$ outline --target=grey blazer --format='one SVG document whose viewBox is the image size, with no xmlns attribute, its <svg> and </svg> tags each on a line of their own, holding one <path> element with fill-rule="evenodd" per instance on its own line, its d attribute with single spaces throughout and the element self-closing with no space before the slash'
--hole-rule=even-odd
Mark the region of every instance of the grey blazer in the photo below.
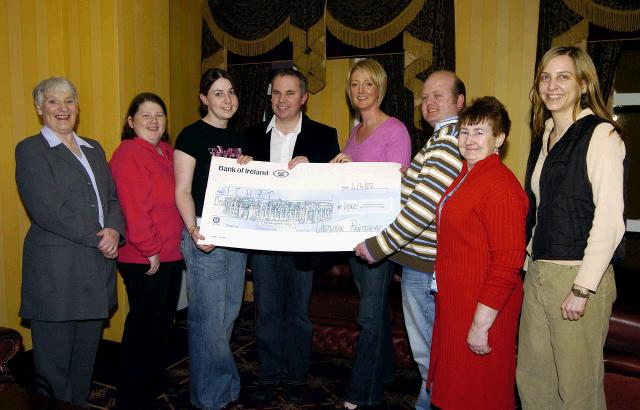
<svg viewBox="0 0 640 410">
<path fill-rule="evenodd" d="M 97 248 L 100 238 L 95 234 L 102 229 L 98 221 L 97 200 L 88 173 L 67 147 L 62 144 L 51 148 L 43 136 L 39 134 L 22 140 L 16 147 L 16 178 L 18 189 L 32 222 L 24 241 L 21 307 L 19 313 L 22 318 L 49 321 L 81 320 L 107 318 L 110 310 L 116 305 L 115 274 L 115 260 L 107 260 Z M 101 200 L 104 214 L 104 226 L 115 229 L 120 235 L 121 242 L 124 241 L 125 223 L 116 194 L 115 185 L 110 172 L 103 149 L 97 141 L 82 137 L 94 148 L 81 147 L 93 171 Z"/>
</svg>

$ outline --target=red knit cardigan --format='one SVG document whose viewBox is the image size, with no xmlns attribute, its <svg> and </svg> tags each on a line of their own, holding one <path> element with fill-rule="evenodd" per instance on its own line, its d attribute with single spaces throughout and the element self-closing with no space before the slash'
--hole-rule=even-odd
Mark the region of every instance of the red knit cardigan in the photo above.
<svg viewBox="0 0 640 410">
<path fill-rule="evenodd" d="M 512 172 L 501 163 L 498 155 L 492 155 L 476 164 L 469 172 L 466 162 L 460 175 L 445 193 L 438 206 L 438 251 L 435 268 L 438 287 L 436 299 L 436 314 L 428 386 L 431 386 L 433 404 L 443 409 L 513 409 L 515 405 L 514 391 L 515 379 L 516 333 L 523 293 L 520 273 L 525 251 L 525 222 L 528 206 L 526 194 Z M 489 354 L 481 356 L 475 354 L 468 348 L 467 338 L 478 302 L 500 311 L 489 332 L 489 345 L 493 348 Z M 446 196 L 455 189 L 453 195 L 445 201 Z"/>
</svg>

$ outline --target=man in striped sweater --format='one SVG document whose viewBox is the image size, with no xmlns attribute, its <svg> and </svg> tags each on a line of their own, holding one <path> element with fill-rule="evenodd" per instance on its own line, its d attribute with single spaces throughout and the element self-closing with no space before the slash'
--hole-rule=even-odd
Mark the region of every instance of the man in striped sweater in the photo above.
<svg viewBox="0 0 640 410">
<path fill-rule="evenodd" d="M 415 409 L 430 409 L 430 397 L 425 384 L 428 372 L 435 306 L 434 297 L 431 292 L 437 243 L 435 221 L 435 210 L 441 196 L 461 171 L 462 161 L 457 145 L 458 129 L 458 113 L 465 105 L 466 90 L 464 84 L 452 71 L 436 71 L 428 77 L 423 87 L 421 108 L 423 117 L 434 129 L 433 134 L 424 147 L 417 153 L 402 180 L 402 208 L 394 222 L 377 235 L 356 246 L 356 255 L 372 264 L 388 257 L 403 267 L 401 284 L 404 318 L 414 359 L 418 365 L 423 381 Z"/>
</svg>

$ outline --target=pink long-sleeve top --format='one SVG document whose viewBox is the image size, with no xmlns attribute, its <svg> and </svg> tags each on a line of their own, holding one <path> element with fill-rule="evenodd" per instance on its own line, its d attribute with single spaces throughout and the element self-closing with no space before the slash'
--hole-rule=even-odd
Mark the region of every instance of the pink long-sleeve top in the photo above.
<svg viewBox="0 0 640 410">
<path fill-rule="evenodd" d="M 400 163 L 403 167 L 408 168 L 411 160 L 411 141 L 407 129 L 403 123 L 394 117 L 390 117 L 376 128 L 361 144 L 356 141 L 356 133 L 361 124 L 354 127 L 342 153 L 350 156 L 354 162 L 395 162 Z"/>
</svg>

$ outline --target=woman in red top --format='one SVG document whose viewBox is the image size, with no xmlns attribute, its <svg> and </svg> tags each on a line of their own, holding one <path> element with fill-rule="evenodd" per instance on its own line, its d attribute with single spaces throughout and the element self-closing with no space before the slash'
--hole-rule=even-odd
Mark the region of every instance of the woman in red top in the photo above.
<svg viewBox="0 0 640 410">
<path fill-rule="evenodd" d="M 130 105 L 121 136 L 122 142 L 113 154 L 110 164 L 126 223 L 126 244 L 119 250 L 118 267 L 124 279 L 130 307 L 122 339 L 122 358 L 117 396 L 119 409 L 133 409 L 146 408 L 153 402 L 162 374 L 168 335 L 176 307 L 183 265 L 179 247 L 183 225 L 175 203 L 175 187 L 173 167 L 173 149 L 168 142 L 166 106 L 160 97 L 151 93 L 143 93 L 136 96 Z"/>
<path fill-rule="evenodd" d="M 436 298 L 436 314 L 429 377 L 426 385 L 431 386 L 432 403 L 443 410 L 458 409 L 515 409 L 515 369 L 517 324 L 523 295 L 520 271 L 523 262 L 525 247 L 524 230 L 528 204 L 525 193 L 513 173 L 501 163 L 498 152 L 510 130 L 510 121 L 505 107 L 493 97 L 484 97 L 476 100 L 459 114 L 460 130 L 458 146 L 465 161 L 461 173 L 442 197 L 437 209 L 438 252 L 435 266 L 438 291 Z"/>
</svg>

